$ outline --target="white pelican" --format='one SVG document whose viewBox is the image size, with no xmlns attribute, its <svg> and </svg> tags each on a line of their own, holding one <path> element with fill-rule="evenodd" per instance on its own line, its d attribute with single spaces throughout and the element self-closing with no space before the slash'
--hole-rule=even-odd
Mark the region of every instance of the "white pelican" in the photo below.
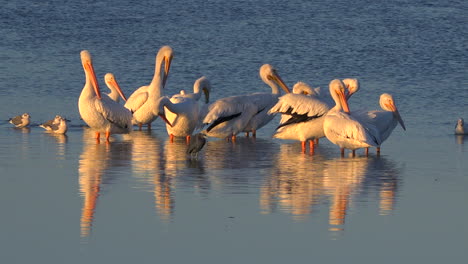
<svg viewBox="0 0 468 264">
<path fill-rule="evenodd" d="M 9 119 L 9 123 L 10 123 L 16 126 L 14 127 L 21 128 L 26 127 L 30 122 L 30 115 L 27 113 L 25 113 L 20 116 L 16 116 Z"/>
<path fill-rule="evenodd" d="M 251 102 L 257 105 L 258 111 L 249 121 L 242 131 L 247 134 L 251 131 L 254 138 L 256 135 L 256 131 L 271 121 L 275 117 L 267 112 L 278 102 L 280 94 L 279 86 L 287 93 L 291 93 L 289 89 L 278 74 L 276 70 L 270 64 L 265 64 L 260 67 L 259 74 L 262 80 L 271 87 L 271 93 L 256 93 L 249 95 Z"/>
<path fill-rule="evenodd" d="M 123 92 L 122 91 L 118 83 L 115 78 L 115 76 L 111 73 L 106 73 L 105 77 L 104 77 L 106 85 L 110 90 L 111 92 L 107 94 L 113 101 L 118 102 L 120 101 L 120 97 L 125 101 L 127 101 L 127 99 Z"/>
<path fill-rule="evenodd" d="M 376 128 L 371 125 L 364 126 L 351 116 L 346 98 L 344 85 L 342 81 L 336 79 L 331 81 L 329 85 L 330 93 L 335 102 L 335 106 L 325 115 L 323 127 L 325 135 L 330 141 L 340 147 L 341 155 L 344 156 L 344 149 L 349 149 L 354 150 L 359 148 L 376 147 L 381 143 L 376 131 Z"/>
<path fill-rule="evenodd" d="M 108 143 L 110 134 L 119 134 L 131 132 L 132 128 L 132 113 L 124 107 L 106 96 L 102 97 L 99 88 L 97 80 L 92 63 L 91 55 L 87 50 L 83 50 L 81 53 L 82 64 L 85 72 L 86 80 L 84 87 L 79 98 L 78 104 L 80 115 L 84 122 L 92 129 L 96 132 L 96 138 L 99 143 L 100 132 L 106 132 L 106 140 Z"/>
<path fill-rule="evenodd" d="M 458 135 L 467 135 L 468 133 L 468 128 L 464 123 L 464 122 L 463 118 L 459 118 L 457 121 L 457 124 L 455 128 L 455 134 Z"/>
<path fill-rule="evenodd" d="M 50 131 L 52 130 L 52 126 L 57 125 L 61 122 L 62 117 L 60 115 L 56 115 L 54 119 L 46 121 L 38 126 L 41 127 L 48 131 Z"/>
<path fill-rule="evenodd" d="M 366 124 L 371 124 L 377 128 L 378 135 L 380 139 L 380 144 L 383 143 L 390 135 L 396 126 L 397 126 L 398 122 L 405 131 L 406 129 L 404 123 L 395 104 L 393 97 L 389 93 L 385 93 L 380 96 L 379 104 L 383 110 L 375 110 L 366 112 L 364 111 L 353 112 L 351 115 L 358 120 Z M 380 145 L 377 148 L 377 153 L 380 153 Z M 366 155 L 368 152 L 368 148 L 366 148 Z"/>
<path fill-rule="evenodd" d="M 209 125 L 206 131 L 207 136 L 222 138 L 231 137 L 234 141 L 237 134 L 243 131 L 252 132 L 255 137 L 256 130 L 260 128 L 270 121 L 274 117 L 268 114 L 269 109 L 277 102 L 279 95 L 278 85 L 288 93 L 290 88 L 287 87 L 271 65 L 265 64 L 260 69 L 260 75 L 263 81 L 271 87 L 272 93 L 256 93 L 245 95 L 227 97 L 218 100 L 209 106 L 208 112 L 203 121 L 204 124 Z"/>
<path fill-rule="evenodd" d="M 183 90 L 178 94 L 173 95 L 170 99 L 170 103 L 166 101 L 162 103 L 167 104 L 165 114 L 169 122 L 166 126 L 167 132 L 170 137 L 170 141 L 172 142 L 174 137 L 186 137 L 187 143 L 190 142 L 190 138 L 196 127 L 201 127 L 203 118 L 207 111 L 205 106 L 208 104 L 211 87 L 210 83 L 206 77 L 203 76 L 195 81 L 193 88 L 193 93 L 187 93 Z M 198 102 L 203 92 L 205 96 L 205 105 L 201 108 Z"/>
<path fill-rule="evenodd" d="M 302 151 L 304 153 L 306 149 L 306 144 L 307 140 L 310 140 L 310 152 L 313 153 L 314 140 L 325 136 L 323 129 L 323 123 L 324 117 L 330 108 L 328 104 L 319 98 L 315 90 L 305 83 L 303 82 L 297 82 L 293 88 L 293 93 L 289 93 L 281 96 L 276 104 L 269 111 L 270 114 L 281 113 L 281 121 L 274 134 L 273 137 L 282 139 L 297 140 L 301 141 Z"/>
<path fill-rule="evenodd" d="M 138 124 L 140 131 L 143 124 L 147 124 L 149 129 L 151 129 L 151 123 L 158 117 L 154 115 L 153 110 L 156 102 L 163 94 L 162 90 L 165 86 L 173 56 L 173 51 L 171 47 L 167 46 L 161 47 L 156 56 L 155 71 L 152 81 L 148 86 L 143 86 L 139 88 L 130 96 L 124 106 L 133 112 L 133 124 Z M 164 65 L 164 71 L 163 68 L 163 63 Z"/>
<path fill-rule="evenodd" d="M 349 100 L 350 97 L 360 89 L 359 81 L 357 79 L 353 78 L 347 78 L 342 80 L 343 84 L 344 84 L 347 91 L 346 96 L 346 100 Z"/>
</svg>

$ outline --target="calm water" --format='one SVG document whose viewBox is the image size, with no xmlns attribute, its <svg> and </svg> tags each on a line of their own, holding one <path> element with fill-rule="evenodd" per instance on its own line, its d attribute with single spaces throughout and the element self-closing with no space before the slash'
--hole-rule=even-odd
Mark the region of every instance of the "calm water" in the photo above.
<svg viewBox="0 0 468 264">
<path fill-rule="evenodd" d="M 468 257 L 468 211 L 466 206 L 468 182 L 468 137 L 453 136 L 456 118 L 468 118 L 468 64 L 467 1 L 352 1 L 217 1 L 97 1 L 50 1 L 46 4 L 27 1 L 4 1 L 0 14 L 0 120 L 29 111 L 36 126 L 59 113 L 72 121 L 67 136 L 54 136 L 33 125 L 26 129 L 14 129 L 4 120 L 0 125 L 0 206 L 2 210 L 0 248 L 3 263 L 236 263 L 336 263 L 346 261 L 366 263 L 460 263 Z M 162 45 L 171 45 L 176 53 L 165 93 L 169 95 L 191 88 L 194 81 L 205 74 L 213 85 L 212 99 L 249 92 L 265 91 L 269 89 L 258 77 L 258 68 L 265 63 L 273 64 L 290 88 L 298 80 L 327 89 L 330 79 L 352 77 L 360 79 L 361 91 L 352 99 L 351 108 L 378 109 L 378 96 L 385 91 L 393 94 L 407 127 L 407 132 L 398 127 L 383 146 L 381 156 L 372 155 L 340 158 L 338 148 L 323 138 L 314 155 L 301 154 L 299 142 L 271 139 L 278 118 L 259 131 L 257 139 L 241 137 L 235 144 L 211 138 L 196 162 L 186 160 L 184 141 L 170 143 L 160 120 L 155 121 L 153 131 L 136 131 L 130 135 L 114 136 L 110 144 L 96 144 L 79 118 L 77 101 L 85 80 L 78 52 L 87 48 L 93 56 L 97 75 L 102 79 L 106 72 L 113 72 L 127 95 L 140 86 L 149 83 L 153 75 L 155 54 Z"/>
</svg>

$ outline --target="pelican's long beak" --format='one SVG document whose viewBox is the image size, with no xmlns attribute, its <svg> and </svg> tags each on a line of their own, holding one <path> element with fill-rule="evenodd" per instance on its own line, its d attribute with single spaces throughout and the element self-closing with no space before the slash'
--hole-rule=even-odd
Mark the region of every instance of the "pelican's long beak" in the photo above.
<svg viewBox="0 0 468 264">
<path fill-rule="evenodd" d="M 205 103 L 208 104 L 209 102 L 210 91 L 206 88 L 205 87 L 202 89 L 205 95 Z"/>
<path fill-rule="evenodd" d="M 386 104 L 387 108 L 391 109 L 393 113 L 393 114 L 397 119 L 397 120 L 403 129 L 406 130 L 406 128 L 397 108 L 393 102 Z"/>
<path fill-rule="evenodd" d="M 163 89 L 165 88 L 166 82 L 169 74 L 170 68 L 171 63 L 173 58 L 172 56 L 168 57 L 165 57 L 165 65 L 164 74 L 165 72 L 163 79 Z"/>
<path fill-rule="evenodd" d="M 349 114 L 350 114 L 350 111 L 349 106 L 347 100 L 347 98 L 344 91 L 339 91 L 338 94 L 343 111 Z"/>
<path fill-rule="evenodd" d="M 101 95 L 98 83 L 97 78 L 95 74 L 93 66 L 91 63 L 92 62 L 86 62 L 84 65 L 90 76 L 93 87 L 97 97 L 99 98 L 97 99 L 101 99 Z"/>
<path fill-rule="evenodd" d="M 171 127 L 173 127 L 173 126 L 168 120 L 166 117 L 164 111 L 163 113 L 159 113 L 158 116 L 167 124 Z"/>
<path fill-rule="evenodd" d="M 272 78 L 286 93 L 290 93 L 290 90 L 285 83 L 281 78 L 279 75 L 276 74 L 272 76 Z"/>
<path fill-rule="evenodd" d="M 113 85 L 116 89 L 120 96 L 124 101 L 127 101 L 127 99 L 120 87 L 118 83 L 115 79 L 111 79 L 113 80 L 110 80 L 111 85 Z"/>
</svg>

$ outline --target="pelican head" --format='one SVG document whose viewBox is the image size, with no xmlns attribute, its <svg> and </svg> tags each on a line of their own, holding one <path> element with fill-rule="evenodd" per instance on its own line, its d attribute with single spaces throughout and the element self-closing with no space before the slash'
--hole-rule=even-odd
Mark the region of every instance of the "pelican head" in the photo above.
<svg viewBox="0 0 468 264">
<path fill-rule="evenodd" d="M 336 108 L 337 106 L 345 112 L 349 114 L 350 112 L 346 97 L 345 85 L 342 81 L 338 79 L 335 79 L 330 82 L 329 86 L 330 94 L 334 100 L 336 104 Z"/>
<path fill-rule="evenodd" d="M 91 54 L 87 50 L 83 50 L 80 54 L 82 63 L 85 73 L 87 80 L 90 80 L 95 92 L 97 97 L 101 100 L 101 95 L 99 87 L 97 80 L 92 62 Z"/>
<path fill-rule="evenodd" d="M 359 81 L 356 79 L 351 78 L 347 78 L 342 80 L 347 90 L 346 99 L 348 100 L 352 95 L 358 91 L 360 87 L 359 85 Z"/>
<path fill-rule="evenodd" d="M 164 73 L 163 77 L 162 86 L 164 89 L 169 73 L 170 67 L 173 57 L 173 51 L 171 47 L 166 45 L 166 46 L 161 47 L 157 54 L 156 59 L 156 65 L 161 65 L 161 67 L 163 62 L 164 64 Z"/>
<path fill-rule="evenodd" d="M 117 81 L 116 82 L 115 76 L 111 73 L 106 73 L 105 78 L 105 82 L 107 85 L 111 90 L 112 91 L 113 89 L 117 91 L 121 98 L 125 101 L 127 101 L 127 99 L 125 95 L 123 93 Z"/>
<path fill-rule="evenodd" d="M 388 94 L 389 93 L 385 93 L 380 96 L 380 98 L 379 103 L 382 109 L 386 111 L 391 111 L 397 119 L 400 124 L 405 131 L 406 129 L 404 123 L 400 115 L 396 106 L 393 98 L 392 95 Z"/>
<path fill-rule="evenodd" d="M 290 93 L 290 90 L 281 78 L 277 73 L 276 69 L 274 69 L 271 65 L 267 64 L 265 64 L 260 67 L 259 75 L 263 81 L 271 86 L 273 85 L 275 87 L 280 86 L 286 93 Z"/>
<path fill-rule="evenodd" d="M 292 90 L 294 94 L 300 94 L 316 96 L 317 94 L 315 90 L 306 83 L 304 82 L 299 81 L 293 86 Z"/>
<path fill-rule="evenodd" d="M 154 109 L 156 112 L 155 114 L 159 116 L 163 121 L 171 127 L 174 125 L 170 123 L 170 122 L 166 117 L 165 113 L 165 109 L 166 105 L 171 104 L 170 99 L 170 98 L 166 96 L 161 96 L 157 101 Z"/>
<path fill-rule="evenodd" d="M 197 93 L 201 90 L 200 89 L 204 92 L 205 96 L 205 103 L 208 104 L 209 102 L 209 98 L 211 89 L 211 85 L 207 78 L 204 76 L 201 77 L 195 81 L 194 86 L 193 88 L 195 93 Z"/>
</svg>

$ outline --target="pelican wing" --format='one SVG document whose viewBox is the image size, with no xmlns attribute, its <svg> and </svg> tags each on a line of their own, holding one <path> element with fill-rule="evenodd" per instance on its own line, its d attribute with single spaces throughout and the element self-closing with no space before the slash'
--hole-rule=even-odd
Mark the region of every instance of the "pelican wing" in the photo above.
<svg viewBox="0 0 468 264">
<path fill-rule="evenodd" d="M 377 129 L 373 125 L 369 124 L 365 126 L 361 125 L 358 121 L 351 117 L 347 114 L 343 113 L 336 113 L 338 114 L 327 115 L 325 122 L 329 132 L 335 134 L 336 137 L 344 139 L 351 141 L 361 142 L 365 142 L 372 146 L 378 146 L 382 143 L 378 136 Z M 341 117 L 336 116 L 341 114 Z"/>
<path fill-rule="evenodd" d="M 294 94 L 290 93 L 280 97 L 277 103 L 270 109 L 269 113 L 272 114 L 279 113 L 289 115 L 303 115 L 309 117 L 318 117 L 323 115 L 328 112 L 329 108 L 328 104 L 325 103 L 317 98 L 300 94 Z"/>
<path fill-rule="evenodd" d="M 99 113 L 107 120 L 118 127 L 124 129 L 128 129 L 131 124 L 132 114 L 129 110 L 111 99 L 107 97 L 104 97 L 100 100 L 95 100 L 95 104 L 96 110 Z"/>
<path fill-rule="evenodd" d="M 252 113 L 255 114 L 258 110 L 257 106 L 254 103 L 253 105 L 247 96 L 233 96 L 218 100 L 209 106 L 208 112 L 203 121 L 204 124 L 211 124 L 210 129 L 219 124 L 230 120 L 239 116 L 244 112 Z"/>
<path fill-rule="evenodd" d="M 132 112 L 134 112 L 140 108 L 147 100 L 149 95 L 147 91 L 142 89 L 147 86 L 145 86 L 140 88 L 131 95 L 127 100 L 124 106 Z M 141 92 L 139 91 L 142 90 Z"/>
</svg>

